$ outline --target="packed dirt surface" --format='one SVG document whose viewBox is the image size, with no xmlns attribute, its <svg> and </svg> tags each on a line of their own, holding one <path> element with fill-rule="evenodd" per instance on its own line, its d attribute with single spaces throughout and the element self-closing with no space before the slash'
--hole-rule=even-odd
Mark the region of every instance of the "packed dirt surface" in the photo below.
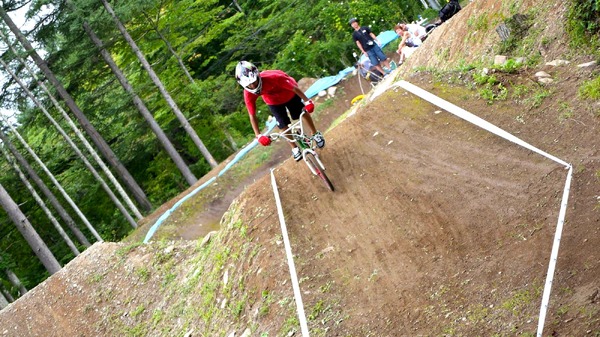
<svg viewBox="0 0 600 337">
<path fill-rule="evenodd" d="M 481 0 L 470 3 L 456 17 L 436 30 L 411 58 L 355 106 L 349 102 L 362 92 L 357 76 L 342 81 L 332 104 L 323 101 L 317 120 L 320 126 L 336 123 L 325 133 L 327 145 L 319 152 L 336 192 L 331 192 L 302 164 L 289 159 L 289 147 L 279 142 L 271 147 L 268 158 L 249 175 L 235 181 L 224 176 L 213 190 L 216 200 L 202 194 L 176 212 L 151 244 L 104 243 L 94 245 L 66 267 L 0 313 L 0 336 L 301 336 L 270 170 L 275 176 L 311 336 L 535 336 L 562 202 L 568 202 L 543 336 L 600 336 L 600 250 L 600 102 L 578 98 L 580 84 L 598 75 L 598 66 L 576 67 L 592 59 L 581 56 L 560 67 L 544 63 L 569 56 L 561 23 L 538 28 L 546 41 L 564 42 L 539 47 L 544 62 L 535 68 L 522 67 L 517 73 L 497 73 L 497 77 L 507 90 L 507 98 L 485 99 L 467 72 L 440 72 L 440 68 L 456 69 L 458 63 L 494 60 L 493 46 L 499 43 L 493 28 L 463 41 L 475 17 L 506 11 L 499 2 Z M 540 150 L 541 154 L 498 136 L 448 112 L 448 105 L 436 106 L 394 85 L 401 78 L 479 117 Z M 536 6 L 540 24 L 565 20 L 563 2 L 524 0 L 518 10 L 523 13 Z M 143 228 L 128 241 L 140 241 L 156 219 L 193 188 L 144 219 Z M 568 200 L 563 197 L 569 169 L 552 158 L 573 165 Z M 538 83 L 535 74 L 543 69 L 555 80 L 546 86 Z M 202 239 L 216 219 L 224 212 L 220 230 Z M 226 163 L 199 182 L 198 186 L 217 174 Z"/>
</svg>

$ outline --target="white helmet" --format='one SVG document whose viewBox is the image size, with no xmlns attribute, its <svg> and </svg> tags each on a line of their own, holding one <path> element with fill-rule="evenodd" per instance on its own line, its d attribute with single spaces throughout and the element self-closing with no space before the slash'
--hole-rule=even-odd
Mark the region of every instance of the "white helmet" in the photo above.
<svg viewBox="0 0 600 337">
<path fill-rule="evenodd" d="M 256 94 L 260 94 L 262 86 L 262 82 L 259 73 L 258 68 L 251 63 L 246 61 L 241 61 L 236 65 L 235 75 L 237 82 L 246 90 L 252 93 Z M 258 79 L 258 85 L 253 89 L 248 88 L 248 86 L 257 81 Z"/>
</svg>

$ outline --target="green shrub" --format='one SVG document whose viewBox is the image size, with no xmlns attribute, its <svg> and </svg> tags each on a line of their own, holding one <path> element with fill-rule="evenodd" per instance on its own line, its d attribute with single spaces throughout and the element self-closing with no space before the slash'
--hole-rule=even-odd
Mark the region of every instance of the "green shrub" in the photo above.
<svg viewBox="0 0 600 337">
<path fill-rule="evenodd" d="M 575 48 L 587 47 L 594 53 L 597 59 L 600 59 L 600 0 L 572 0 L 567 18 L 567 30 L 570 36 L 570 42 L 572 47 Z"/>
<path fill-rule="evenodd" d="M 600 76 L 599 76 L 594 79 L 589 81 L 585 81 L 579 89 L 578 92 L 580 97 L 584 98 L 593 99 L 597 100 L 600 99 Z"/>
</svg>

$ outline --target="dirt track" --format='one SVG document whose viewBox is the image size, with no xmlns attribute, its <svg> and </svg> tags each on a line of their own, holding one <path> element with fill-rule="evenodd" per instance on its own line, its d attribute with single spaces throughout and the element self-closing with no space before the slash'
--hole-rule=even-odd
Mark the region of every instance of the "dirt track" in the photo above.
<svg viewBox="0 0 600 337">
<path fill-rule="evenodd" d="M 331 280 L 336 280 L 335 292 L 341 307 L 352 311 L 349 334 L 391 336 L 429 333 L 429 320 L 439 319 L 439 310 L 452 302 L 452 306 L 491 305 L 495 296 L 503 297 L 516 288 L 542 284 L 546 269 L 565 173 L 562 167 L 474 127 L 416 98 L 402 90 L 385 94 L 327 134 L 328 146 L 321 152 L 330 177 L 336 187 L 336 193 L 330 193 L 315 179 L 307 179 L 303 166 L 288 162 L 275 172 L 291 237 L 295 239 L 295 252 L 303 258 L 298 274 L 311 280 L 307 288 L 317 288 Z M 266 208 L 260 211 L 269 215 L 274 211 L 270 194 L 265 193 L 269 181 L 264 179 L 245 197 Z M 278 229 L 277 218 L 272 216 L 259 225 L 276 235 Z M 460 298 L 447 293 L 434 296 L 438 291 L 460 285 Z M 472 332 L 487 334 L 499 330 L 497 325 L 486 328 L 478 327 Z M 304 299 L 309 303 L 318 302 L 319 294 L 310 294 Z M 525 330 L 534 330 L 536 322 L 532 320 Z M 531 306 L 529 314 L 535 316 L 536 306 Z M 432 312 L 424 312 L 415 308 L 432 308 Z"/>
</svg>

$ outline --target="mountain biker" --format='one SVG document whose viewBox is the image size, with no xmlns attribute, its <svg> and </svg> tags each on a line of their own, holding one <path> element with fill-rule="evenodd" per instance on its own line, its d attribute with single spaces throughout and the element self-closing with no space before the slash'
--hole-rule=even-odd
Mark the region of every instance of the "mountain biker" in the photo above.
<svg viewBox="0 0 600 337">
<path fill-rule="evenodd" d="M 256 66 L 246 61 L 241 61 L 236 65 L 235 76 L 237 81 L 244 89 L 244 99 L 249 115 L 250 121 L 258 142 L 264 146 L 270 145 L 271 139 L 261 133 L 256 115 L 256 101 L 260 95 L 277 121 L 278 129 L 285 130 L 291 122 L 286 111 L 289 111 L 291 118 L 295 120 L 299 118 L 303 109 L 309 113 L 303 115 L 304 120 L 312 132 L 317 147 L 321 148 L 325 146 L 325 140 L 321 132 L 317 131 L 310 114 L 314 111 L 314 104 L 298 86 L 297 82 L 290 76 L 281 70 L 267 70 L 260 72 Z M 289 142 L 292 148 L 292 157 L 298 162 L 302 157 L 301 151 L 294 142 Z M 288 139 L 292 140 L 291 135 L 285 135 Z"/>
</svg>

